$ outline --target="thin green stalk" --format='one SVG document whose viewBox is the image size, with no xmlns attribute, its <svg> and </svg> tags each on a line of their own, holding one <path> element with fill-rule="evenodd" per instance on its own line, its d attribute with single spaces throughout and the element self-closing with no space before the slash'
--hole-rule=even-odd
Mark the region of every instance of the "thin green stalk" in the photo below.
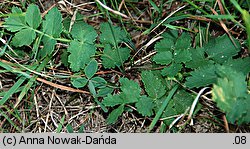
<svg viewBox="0 0 250 149">
<path fill-rule="evenodd" d="M 122 25 L 123 29 L 126 33 L 127 34 L 129 34 L 127 31 L 122 19 L 122 18 L 119 14 L 118 17 Z M 118 10 L 118 6 L 119 8 L 117 1 L 118 0 L 115 0 L 115 5 L 117 10 Z"/>
<path fill-rule="evenodd" d="M 66 42 L 68 42 L 66 43 L 71 42 L 71 40 L 63 38 L 55 38 L 52 36 L 44 33 L 44 32 L 31 28 L 28 29 L 31 29 L 40 34 L 44 36 L 48 37 L 52 39 L 54 39 L 58 41 Z"/>
<path fill-rule="evenodd" d="M 119 57 L 121 64 L 122 68 L 122 72 L 124 72 L 125 68 L 124 70 L 124 66 L 122 60 L 121 55 L 118 49 L 119 49 L 118 45 L 116 41 L 116 37 L 115 37 L 113 29 L 111 25 L 112 23 L 108 10 L 104 9 L 106 10 L 106 12 L 108 19 L 108 23 L 111 30 L 112 35 L 114 40 L 114 43 L 117 54 Z M 104 4 L 106 5 L 106 1 L 104 0 Z"/>
<path fill-rule="evenodd" d="M 192 2 L 188 0 L 185 0 L 196 9 L 207 15 L 209 15 L 209 13 L 208 13 L 195 4 Z"/>
<path fill-rule="evenodd" d="M 180 29 L 185 30 L 189 32 L 195 33 L 195 31 L 191 30 L 193 29 L 182 27 L 184 26 L 178 26 L 167 24 L 165 24 L 165 26 L 171 29 L 175 30 Z"/>
<path fill-rule="evenodd" d="M 37 57 L 39 45 L 40 45 L 42 37 L 44 36 L 42 35 L 41 35 L 35 40 L 33 48 L 34 53 L 33 51 L 34 55 L 33 53 L 33 61 L 35 61 Z"/>
<path fill-rule="evenodd" d="M 179 86 L 177 85 L 175 85 L 170 91 L 168 95 L 164 101 L 162 105 L 158 111 L 156 115 L 151 123 L 147 132 L 150 132 L 154 127 L 157 122 L 161 116 L 163 112 L 166 108 L 170 100 L 170 98 L 171 100 L 174 94 L 177 90 Z"/>
</svg>

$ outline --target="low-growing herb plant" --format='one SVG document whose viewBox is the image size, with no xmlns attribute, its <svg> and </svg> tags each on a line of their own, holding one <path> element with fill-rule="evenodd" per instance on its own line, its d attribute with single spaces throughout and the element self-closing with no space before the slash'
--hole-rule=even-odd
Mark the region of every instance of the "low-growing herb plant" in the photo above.
<svg viewBox="0 0 250 149">
<path fill-rule="evenodd" d="M 168 31 L 162 34 L 162 39 L 155 44 L 154 49 L 157 53 L 152 57 L 151 61 L 155 67 L 164 67 L 160 70 L 140 70 L 140 79 L 137 81 L 125 77 L 121 77 L 118 83 L 111 87 L 106 79 L 96 75 L 99 68 L 106 69 L 113 69 L 117 68 L 124 73 L 124 63 L 131 58 L 131 49 L 122 43 L 132 41 L 123 29 L 108 22 L 101 23 L 97 35 L 97 29 L 90 25 L 82 21 L 76 21 L 69 32 L 64 28 L 62 15 L 56 7 L 51 9 L 43 18 L 37 5 L 32 4 L 28 6 L 26 13 L 19 8 L 13 6 L 12 13 L 8 15 L 3 25 L 4 29 L 14 34 L 8 43 L 14 49 L 13 51 L 5 49 L 1 53 L 1 57 L 12 55 L 15 48 L 21 50 L 25 46 L 30 46 L 32 50 L 29 56 L 36 60 L 24 65 L 18 63 L 12 66 L 10 66 L 1 61 L 0 66 L 7 71 L 17 74 L 18 80 L 9 91 L 2 93 L 3 97 L 0 101 L 2 107 L 14 93 L 20 92 L 17 102 L 14 107 L 17 107 L 20 102 L 28 91 L 34 84 L 38 76 L 53 78 L 54 76 L 44 75 L 41 71 L 47 68 L 48 63 L 58 51 L 54 49 L 58 43 L 63 43 L 67 45 L 61 57 L 63 62 L 74 74 L 69 77 L 73 87 L 79 89 L 87 88 L 95 101 L 105 112 L 111 111 L 107 119 L 107 124 L 114 124 L 122 114 L 131 107 L 136 107 L 129 110 L 135 110 L 144 117 L 154 118 L 148 131 L 152 130 L 155 124 L 160 118 L 164 119 L 164 125 L 169 126 L 179 115 L 187 113 L 191 106 L 196 96 L 190 89 L 210 86 L 212 91 L 212 98 L 219 108 L 225 113 L 227 118 L 230 123 L 234 123 L 241 124 L 250 122 L 250 98 L 248 85 L 246 79 L 250 71 L 250 57 L 241 58 L 236 56 L 239 54 L 241 45 L 238 40 L 230 38 L 226 35 L 224 35 L 211 39 L 201 47 L 195 47 L 191 46 L 192 40 L 190 33 L 184 31 L 180 36 L 176 30 Z M 71 133 L 73 128 L 69 124 L 67 128 Z M 97 42 L 101 50 L 97 52 Z M 153 6 L 157 8 L 154 2 L 150 1 Z M 20 55 L 16 54 L 20 59 Z"/>
</svg>

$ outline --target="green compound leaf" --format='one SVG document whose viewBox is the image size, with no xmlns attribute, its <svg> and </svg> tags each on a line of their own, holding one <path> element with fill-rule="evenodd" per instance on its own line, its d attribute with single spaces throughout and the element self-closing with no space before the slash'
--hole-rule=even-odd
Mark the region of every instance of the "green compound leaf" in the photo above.
<svg viewBox="0 0 250 149">
<path fill-rule="evenodd" d="M 122 48 L 118 47 L 119 43 L 124 42 L 122 41 L 126 42 L 130 41 L 126 35 L 125 31 L 121 30 L 120 27 L 116 27 L 108 23 L 102 23 L 100 27 L 101 34 L 100 36 L 100 40 L 103 45 L 104 43 L 104 49 L 103 53 L 101 57 L 103 65 L 106 68 L 110 68 L 119 67 L 127 60 L 130 55 L 130 50 L 126 47 L 127 48 Z"/>
<path fill-rule="evenodd" d="M 172 59 L 173 55 L 172 57 L 172 52 L 168 51 L 163 51 L 165 52 L 159 52 L 153 57 L 153 61 L 154 61 L 158 64 L 162 64 L 162 65 L 166 64 L 167 65 L 171 63 Z"/>
<path fill-rule="evenodd" d="M 187 87 L 192 88 L 196 87 L 196 88 L 209 85 L 216 82 L 217 78 L 216 72 L 216 68 L 215 65 L 208 65 L 210 66 L 203 67 L 191 72 L 191 76 L 187 77 L 186 80 L 187 80 L 185 84 Z"/>
<path fill-rule="evenodd" d="M 240 50 L 240 46 L 241 48 L 239 41 L 238 42 L 235 38 L 234 41 L 238 47 L 236 48 L 230 39 L 227 35 L 223 35 L 223 36 L 218 37 L 214 39 L 211 39 L 208 44 L 204 46 L 205 50 L 208 55 L 208 57 L 212 59 L 216 62 L 221 64 L 225 62 L 229 59 L 236 55 Z"/>
<path fill-rule="evenodd" d="M 103 104 L 106 106 L 112 106 L 112 107 L 116 105 L 121 104 L 132 103 L 137 102 L 140 96 L 141 89 L 139 85 L 135 82 L 126 78 L 121 78 L 120 80 L 122 93 L 118 94 L 117 94 L 113 96 L 110 93 L 105 99 L 104 97 Z"/>
<path fill-rule="evenodd" d="M 95 77 L 91 78 L 91 79 L 93 83 L 96 88 L 101 88 L 106 87 L 107 81 L 103 78 L 96 76 L 98 77 Z"/>
<path fill-rule="evenodd" d="M 130 54 L 130 50 L 126 47 L 127 48 L 122 48 L 116 49 L 113 47 L 110 46 L 112 45 L 106 44 L 104 48 L 103 55 L 101 57 L 103 66 L 106 68 L 115 68 L 117 66 L 121 66 L 123 62 L 124 62 L 129 58 Z M 119 51 L 119 55 L 118 53 Z"/>
<path fill-rule="evenodd" d="M 182 34 L 177 40 L 175 44 L 175 49 L 186 49 L 190 47 L 191 43 L 191 36 L 187 33 L 186 32 L 182 33 Z"/>
<path fill-rule="evenodd" d="M 70 54 L 68 58 L 68 60 L 70 64 L 70 68 L 74 71 L 79 71 L 79 70 L 84 68 L 86 64 L 87 64 L 90 62 L 91 58 L 95 54 L 96 50 L 94 43 L 95 40 L 97 35 L 93 27 L 83 22 L 79 22 L 75 24 L 74 23 L 71 34 L 75 39 L 72 41 L 71 42 L 69 48 L 68 46 L 68 51 Z"/>
<path fill-rule="evenodd" d="M 130 97 L 132 98 L 138 98 L 140 95 L 141 89 L 138 83 L 132 80 L 130 80 L 126 78 L 121 78 L 120 81 L 121 85 L 122 83 L 121 89 L 126 95 L 130 95 L 128 97 L 132 96 Z"/>
<path fill-rule="evenodd" d="M 137 111 L 144 116 L 152 116 L 153 114 L 153 112 L 154 104 L 152 99 L 146 96 L 142 96 L 136 104 Z"/>
<path fill-rule="evenodd" d="M 108 23 L 102 23 L 100 26 L 101 36 L 100 34 L 100 39 L 101 43 L 106 44 L 110 44 L 114 46 L 117 44 L 121 43 L 123 41 L 127 38 L 125 31 L 121 30 L 121 28 L 116 26 L 114 26 Z"/>
<path fill-rule="evenodd" d="M 182 69 L 182 66 L 183 65 L 174 63 L 172 64 L 168 67 L 164 68 L 161 72 L 162 75 L 165 76 L 172 77 L 176 76 L 178 72 Z"/>
<path fill-rule="evenodd" d="M 226 114 L 227 119 L 230 123 L 234 123 L 236 122 L 239 124 L 245 123 L 249 123 L 250 121 L 250 109 L 249 111 L 250 101 L 249 95 L 247 92 L 247 85 L 245 80 L 246 76 L 239 72 L 237 72 L 233 69 L 229 67 L 222 66 L 218 66 L 217 72 L 219 76 L 217 83 L 214 84 L 212 92 L 213 96 L 213 100 L 216 102 L 218 107 L 223 110 Z"/>
<path fill-rule="evenodd" d="M 121 116 L 124 110 L 124 105 L 123 104 L 121 105 L 116 109 L 111 112 L 107 119 L 107 123 L 110 124 L 114 124 L 117 120 L 119 116 Z"/>
<path fill-rule="evenodd" d="M 162 34 L 163 38 L 166 39 L 174 41 L 173 42 L 172 44 L 173 46 L 176 41 L 178 37 L 178 31 L 176 30 L 169 30 L 169 31 Z"/>
<path fill-rule="evenodd" d="M 85 68 L 84 70 L 85 74 L 88 79 L 92 78 L 97 71 L 98 67 L 98 64 L 96 60 L 94 59 L 92 60 L 91 60 Z"/>
<path fill-rule="evenodd" d="M 42 41 L 44 45 L 44 48 L 39 51 L 39 56 L 42 58 L 46 56 L 47 55 L 51 55 L 53 52 L 56 44 L 56 40 L 53 38 L 57 38 L 61 36 L 60 35 L 62 31 L 62 16 L 58 9 L 55 7 L 54 7 L 46 14 L 45 19 L 43 22 L 43 31 L 46 35 L 45 37 L 44 35 Z"/>
<path fill-rule="evenodd" d="M 33 41 L 35 39 L 36 35 L 35 31 L 30 29 L 23 29 L 21 30 L 15 34 L 11 43 L 15 46 L 18 47 L 20 47 L 24 45 L 30 45 Z"/>
<path fill-rule="evenodd" d="M 174 60 L 176 63 L 187 62 L 192 60 L 191 56 L 191 52 L 190 54 L 189 50 L 185 49 L 186 50 L 175 50 L 174 53 Z"/>
<path fill-rule="evenodd" d="M 17 7 L 12 7 L 12 13 L 6 20 L 5 18 L 5 22 L 3 26 L 8 30 L 12 32 L 15 32 L 20 30 L 26 27 L 27 26 L 25 20 L 25 16 L 23 14 L 21 9 Z"/>
<path fill-rule="evenodd" d="M 192 60 L 185 63 L 186 67 L 189 68 L 194 68 L 192 69 L 203 67 L 205 66 L 213 63 L 212 61 L 205 59 L 205 55 L 204 57 L 205 52 L 204 48 L 195 48 L 197 49 L 192 48 L 188 51 L 191 53 L 191 58 Z"/>
<path fill-rule="evenodd" d="M 98 92 L 97 96 L 100 97 L 106 97 L 112 93 L 114 89 L 110 87 L 103 87 L 105 88 L 100 88 L 98 91 Z"/>
<path fill-rule="evenodd" d="M 190 35 L 185 33 L 183 33 L 181 37 L 178 39 L 177 40 L 176 44 L 174 44 L 174 41 L 170 39 L 166 38 L 155 44 L 155 49 L 157 52 L 157 53 L 153 58 L 153 62 L 154 60 L 157 64 L 166 65 L 167 65 L 174 61 L 176 63 L 180 63 L 184 62 L 184 63 L 192 60 L 191 54 L 188 49 L 190 47 L 191 39 Z"/>
<path fill-rule="evenodd" d="M 148 93 L 149 97 L 154 98 L 152 99 L 157 99 L 163 96 L 166 92 L 166 87 L 162 82 L 162 78 L 159 78 L 161 77 L 156 75 L 151 71 L 143 71 L 141 74 L 142 80 L 144 84 L 146 92 Z"/>
<path fill-rule="evenodd" d="M 27 9 L 27 11 L 25 15 L 22 13 L 21 9 L 14 7 L 12 9 L 12 14 L 5 20 L 4 27 L 8 30 L 14 32 L 18 31 L 13 38 L 12 42 L 11 42 L 14 46 L 19 47 L 26 45 L 30 45 L 34 40 L 36 37 L 35 29 L 39 27 L 41 22 L 41 17 L 39 9 L 36 5 L 31 4 Z"/>
<path fill-rule="evenodd" d="M 59 37 L 62 31 L 62 16 L 58 9 L 55 7 L 53 8 L 49 11 L 47 15 L 45 15 L 45 20 L 43 22 L 43 32 L 51 36 L 55 37 Z"/>
<path fill-rule="evenodd" d="M 174 44 L 173 40 L 165 38 L 160 41 L 156 43 L 155 48 L 156 51 L 159 52 L 173 51 Z"/>
<path fill-rule="evenodd" d="M 246 75 L 250 72 L 250 57 L 245 57 L 247 58 L 230 59 L 225 63 L 222 65 L 227 66 L 228 66 L 232 68 L 238 72 L 242 72 L 245 76 Z"/>
<path fill-rule="evenodd" d="M 73 25 L 72 29 L 71 34 L 73 38 L 85 43 L 87 43 L 94 44 L 92 43 L 96 40 L 97 34 L 94 28 L 91 26 L 81 21 L 82 22 L 78 22 Z"/>
<path fill-rule="evenodd" d="M 79 70 L 84 68 L 85 66 L 85 64 L 89 63 L 90 59 L 91 61 L 91 56 L 93 56 L 94 55 L 96 51 L 96 47 L 95 46 L 90 44 L 84 43 L 74 40 L 70 43 L 70 45 L 67 50 L 70 54 L 68 58 L 68 60 L 70 64 L 70 68 L 74 71 L 79 71 Z"/>
<path fill-rule="evenodd" d="M 111 106 L 112 107 L 117 105 L 122 104 L 125 102 L 122 100 L 125 100 L 121 98 L 121 94 L 124 94 L 122 93 L 114 95 L 108 94 L 107 97 L 105 97 L 102 103 L 106 106 Z"/>
<path fill-rule="evenodd" d="M 49 55 L 53 53 L 55 45 L 56 45 L 56 40 L 52 38 L 47 37 L 43 37 L 42 41 L 44 45 L 44 46 L 39 52 L 39 57 L 42 58 L 46 56 L 47 55 Z"/>
<path fill-rule="evenodd" d="M 189 93 L 183 90 L 179 90 L 173 97 L 174 98 L 170 100 L 166 108 L 164 113 L 163 113 L 161 117 L 163 118 L 170 117 L 185 113 L 186 110 L 191 107 L 193 101 L 195 97 L 194 97 Z M 164 121 L 167 125 L 170 125 L 175 118 L 170 118 Z M 158 108 L 162 105 L 162 101 L 161 100 L 157 100 L 157 107 Z M 157 112 L 158 110 L 156 108 L 156 110 Z"/>
<path fill-rule="evenodd" d="M 85 86 L 86 86 L 87 82 L 88 84 L 88 79 L 84 78 L 72 78 L 71 81 L 72 85 L 77 88 L 81 88 Z"/>
<path fill-rule="evenodd" d="M 33 28 L 35 29 L 39 27 L 42 19 L 41 16 L 40 11 L 37 5 L 32 4 L 28 6 L 27 11 L 25 17 L 25 19 L 28 25 Z"/>
</svg>

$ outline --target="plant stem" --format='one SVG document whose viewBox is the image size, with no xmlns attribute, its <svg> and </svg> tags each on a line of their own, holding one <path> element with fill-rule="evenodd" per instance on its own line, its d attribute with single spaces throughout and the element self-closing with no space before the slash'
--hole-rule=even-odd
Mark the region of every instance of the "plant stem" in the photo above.
<svg viewBox="0 0 250 149">
<path fill-rule="evenodd" d="M 163 112 L 166 108 L 170 100 L 173 96 L 174 94 L 177 90 L 179 86 L 177 85 L 175 85 L 171 90 L 168 95 L 166 99 L 164 101 L 162 105 L 158 111 L 156 115 L 151 123 L 147 132 L 149 133 L 154 127 L 157 122 L 162 114 Z"/>
<path fill-rule="evenodd" d="M 71 40 L 63 38 L 54 38 L 54 37 L 43 32 L 30 27 L 28 28 L 32 30 L 33 30 L 38 33 L 42 35 L 50 38 L 55 40 L 64 42 L 68 43 L 72 41 Z"/>
<path fill-rule="evenodd" d="M 125 71 L 124 67 L 120 52 L 119 52 L 118 48 L 119 49 L 118 45 L 116 41 L 116 36 L 115 38 L 114 32 L 112 26 L 112 22 L 108 11 L 107 11 L 105 8 L 108 19 L 108 23 L 114 40 L 114 43 L 116 51 L 121 63 L 122 68 L 121 72 L 122 70 L 122 73 L 124 73 L 124 69 Z M 104 4 L 106 5 L 106 1 L 104 0 Z"/>
</svg>

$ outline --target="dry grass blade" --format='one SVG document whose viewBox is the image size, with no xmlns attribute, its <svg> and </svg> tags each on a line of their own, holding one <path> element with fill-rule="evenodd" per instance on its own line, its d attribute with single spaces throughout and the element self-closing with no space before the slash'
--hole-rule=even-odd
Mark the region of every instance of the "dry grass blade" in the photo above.
<svg viewBox="0 0 250 149">
<path fill-rule="evenodd" d="M 44 12 L 42 13 L 42 17 L 44 17 L 52 8 L 56 6 L 56 4 L 53 4 L 51 7 Z"/>
<path fill-rule="evenodd" d="M 71 3 L 66 0 L 63 0 L 59 2 L 65 2 L 73 7 L 78 7 L 76 8 L 81 9 L 79 7 L 87 5 L 94 4 L 96 2 L 88 2 L 77 5 L 75 5 Z"/>
<path fill-rule="evenodd" d="M 222 14 L 223 14 L 224 16 L 225 12 L 223 8 L 223 4 L 222 6 L 221 0 L 217 0 L 218 5 L 221 13 Z"/>
<path fill-rule="evenodd" d="M 37 72 L 26 67 L 21 64 L 12 57 L 7 53 L 5 53 L 6 56 L 12 60 L 21 67 L 27 70 L 28 71 L 40 76 L 48 78 L 52 78 L 52 77 L 41 73 Z"/>
<path fill-rule="evenodd" d="M 225 115 L 223 115 L 224 126 L 227 133 L 229 133 L 229 127 L 228 122 Z"/>
<path fill-rule="evenodd" d="M 152 33 L 154 31 L 163 23 L 173 15 L 177 12 L 186 7 L 186 5 L 184 5 L 180 7 L 176 10 L 172 12 L 165 18 L 155 27 L 152 29 L 150 33 Z"/>
<path fill-rule="evenodd" d="M 192 116 L 196 105 L 197 105 L 199 97 L 200 97 L 203 92 L 207 89 L 208 89 L 208 87 L 204 87 L 206 88 L 201 89 L 193 102 L 188 116 L 188 120 L 190 120 Z"/>
<path fill-rule="evenodd" d="M 69 28 L 69 32 L 71 32 L 72 28 L 73 25 L 76 19 L 76 15 L 78 11 L 78 10 L 77 8 L 74 12 L 74 13 L 71 19 Z"/>
<path fill-rule="evenodd" d="M 53 87 L 58 88 L 62 90 L 64 90 L 74 92 L 86 94 L 90 94 L 91 93 L 83 90 L 77 89 L 76 89 L 69 87 L 61 85 L 51 82 L 48 81 L 41 78 L 37 78 L 36 80 L 40 82 L 44 83 Z"/>
<path fill-rule="evenodd" d="M 228 35 L 230 39 L 236 48 L 238 47 L 232 37 L 232 36 L 229 31 L 227 27 L 224 22 L 220 19 L 219 20 L 221 26 Z M 218 14 L 214 9 L 210 7 L 210 9 L 214 14 L 218 16 Z"/>
<path fill-rule="evenodd" d="M 129 18 L 127 15 L 123 14 L 120 12 L 112 9 L 102 3 L 98 0 L 94 0 L 104 8 L 113 13 L 117 15 L 119 15 L 127 19 Z"/>
</svg>

